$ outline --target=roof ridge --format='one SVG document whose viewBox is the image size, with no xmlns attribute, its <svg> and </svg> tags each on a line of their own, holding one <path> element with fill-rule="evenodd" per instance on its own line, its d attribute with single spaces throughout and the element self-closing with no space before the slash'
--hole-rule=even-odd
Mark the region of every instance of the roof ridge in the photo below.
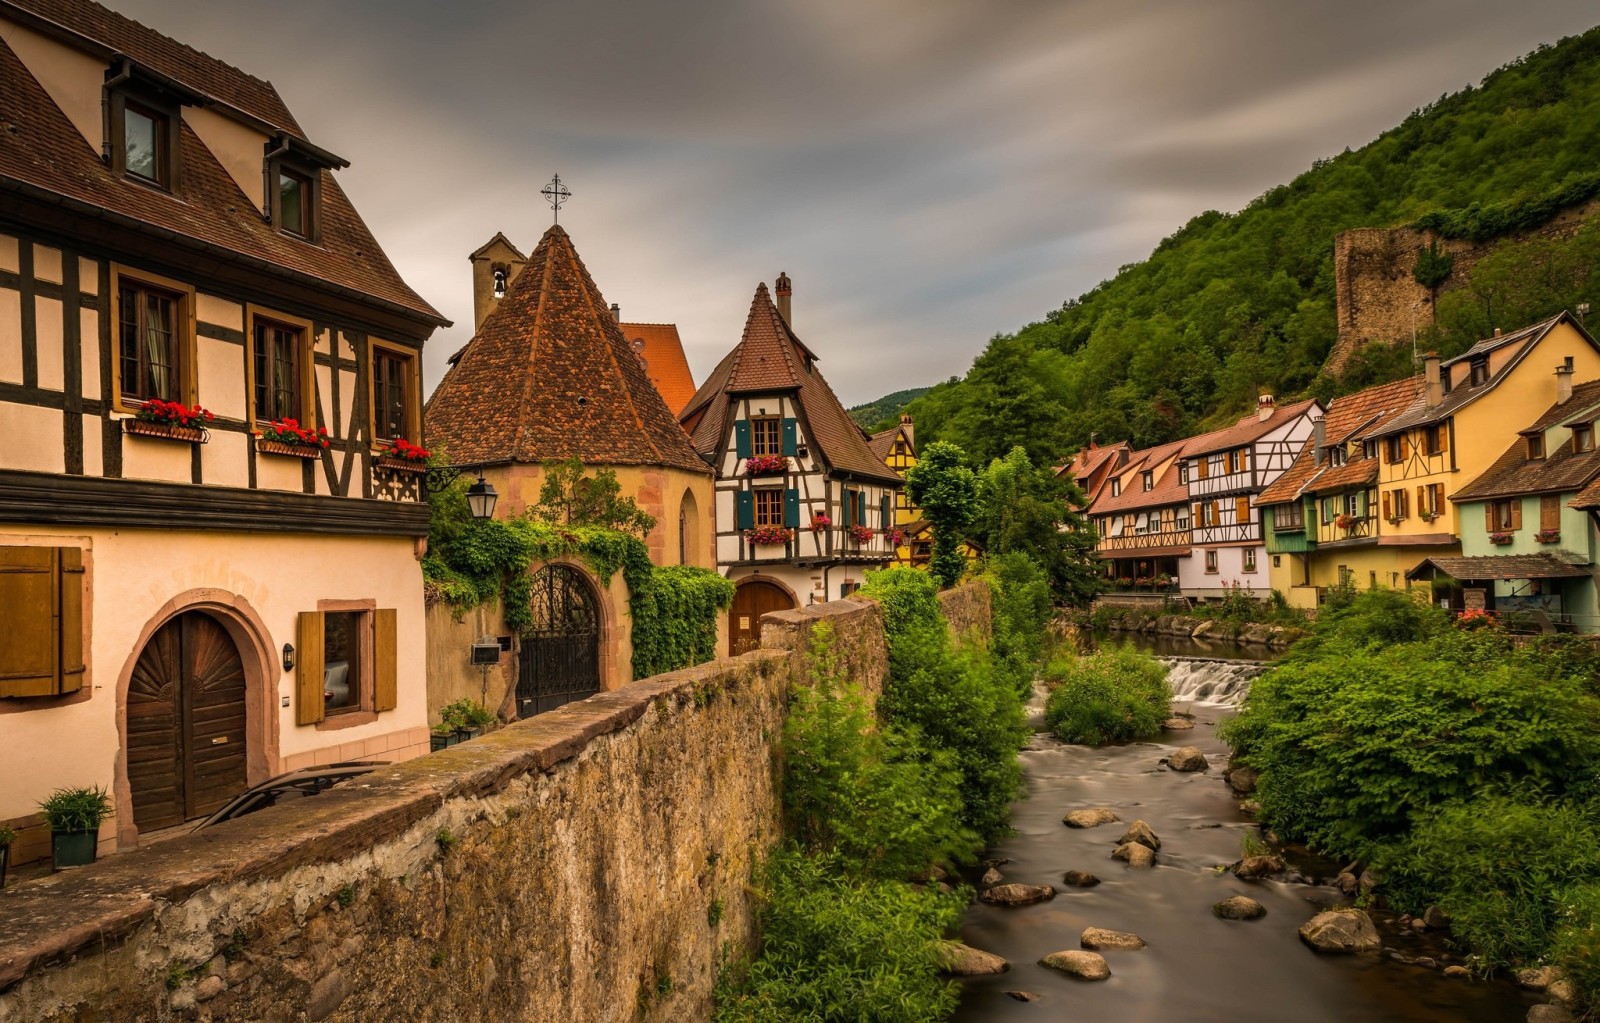
<svg viewBox="0 0 1600 1023">
<path fill-rule="evenodd" d="M 540 292 L 535 308 L 527 370 L 524 376 L 522 391 L 522 404 L 526 406 L 532 403 L 543 333 L 541 329 L 545 311 L 546 295 L 553 273 L 553 261 L 550 257 L 549 248 L 543 245 L 541 239 L 541 245 L 535 248 L 534 255 L 544 249 L 543 263 L 538 280 Z M 527 427 L 527 419 L 518 415 L 510 449 L 513 455 L 521 450 Z M 503 305 L 490 312 L 500 311 Z"/>
<path fill-rule="evenodd" d="M 572 262 L 579 269 L 579 285 L 584 289 L 585 301 L 600 327 L 604 348 L 613 370 L 620 380 L 625 378 L 625 372 L 618 360 L 616 348 L 607 332 L 608 327 L 617 330 L 619 339 L 626 348 L 626 339 L 622 337 L 617 321 L 610 316 L 610 312 L 583 262 L 577 255 L 569 236 L 564 235 Z M 623 395 L 635 423 L 659 462 L 662 457 L 661 449 L 645 422 L 637 406 L 632 390 L 624 386 Z M 597 297 L 601 306 L 596 308 Z"/>
</svg>

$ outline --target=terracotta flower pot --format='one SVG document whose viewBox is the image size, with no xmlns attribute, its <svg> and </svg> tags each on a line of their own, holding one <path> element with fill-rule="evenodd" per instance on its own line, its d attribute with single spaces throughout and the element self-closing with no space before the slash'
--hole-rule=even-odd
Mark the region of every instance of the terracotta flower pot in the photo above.
<svg viewBox="0 0 1600 1023">
<path fill-rule="evenodd" d="M 318 459 L 324 449 L 317 446 L 290 443 L 262 438 L 258 438 L 256 442 L 257 450 L 264 453 L 277 455 L 310 459 Z"/>
</svg>

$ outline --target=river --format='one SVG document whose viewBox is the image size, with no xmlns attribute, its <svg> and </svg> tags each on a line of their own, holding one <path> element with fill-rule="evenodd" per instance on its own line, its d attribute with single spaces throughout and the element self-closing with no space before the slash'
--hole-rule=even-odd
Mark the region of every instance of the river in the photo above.
<svg viewBox="0 0 1600 1023">
<path fill-rule="evenodd" d="M 1245 834 L 1260 834 L 1221 778 L 1228 752 L 1214 728 L 1232 709 L 1217 702 L 1175 702 L 1174 709 L 1194 713 L 1194 730 L 1168 733 L 1159 741 L 1096 749 L 1066 745 L 1044 732 L 1041 692 L 1029 710 L 1037 733 L 1023 757 L 1028 793 L 1014 808 L 1014 835 L 990 851 L 1006 881 L 1057 885 L 1053 901 L 1013 909 L 974 902 L 964 918 L 964 941 L 1010 961 L 1007 974 L 967 980 L 956 1020 L 964 1023 L 1051 1020 L 1182 1023 L 1349 1023 L 1356 1021 L 1511 1023 L 1522 1020 L 1536 999 L 1509 983 L 1445 978 L 1437 971 L 1377 957 L 1318 955 L 1300 942 L 1296 929 L 1338 894 L 1332 887 L 1270 881 L 1246 882 L 1214 868 L 1239 859 Z M 1103 952 L 1113 974 L 1107 982 L 1082 982 L 1036 964 L 1046 953 L 1079 948 L 1079 935 L 1087 926 L 1135 932 L 1149 944 L 1144 950 Z M 1172 676 L 1179 691 L 1237 704 L 1258 668 L 1222 661 L 1177 661 Z M 1144 819 L 1162 840 L 1156 868 L 1132 871 L 1109 855 L 1128 821 Z M 1253 922 L 1220 921 L 1209 907 L 1233 894 L 1247 894 L 1266 906 L 1268 916 Z M 1213 766 L 1207 772 L 1179 775 L 1160 766 L 1161 757 L 1186 744 L 1202 748 Z M 1078 831 L 1060 822 L 1068 810 L 1107 806 L 1125 822 Z M 1419 938 L 1380 918 L 1385 946 L 1413 955 L 1436 953 Z M 1090 870 L 1103 880 L 1096 888 L 1061 887 L 1064 870 Z M 1006 994 L 1014 990 L 1033 993 L 1038 1001 L 1024 1003 Z"/>
</svg>

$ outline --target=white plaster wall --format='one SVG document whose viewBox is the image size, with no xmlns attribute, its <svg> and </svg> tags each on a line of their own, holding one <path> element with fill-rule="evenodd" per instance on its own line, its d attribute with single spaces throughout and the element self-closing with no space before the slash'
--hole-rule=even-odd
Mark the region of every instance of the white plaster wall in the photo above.
<svg viewBox="0 0 1600 1023">
<path fill-rule="evenodd" d="M 1195 545 L 1190 558 L 1179 560 L 1179 585 L 1184 594 L 1194 596 L 1221 596 L 1235 582 L 1250 589 L 1255 597 L 1264 599 L 1270 595 L 1269 558 L 1263 545 L 1254 545 L 1257 569 L 1252 573 L 1243 572 L 1244 546 L 1222 547 L 1213 548 L 1218 552 L 1218 572 L 1212 575 L 1205 572 L 1205 548 Z"/>
<path fill-rule="evenodd" d="M 164 438 L 128 434 L 123 437 L 122 449 L 123 461 L 123 474 L 124 478 L 186 483 L 192 482 L 191 459 L 191 444 Z"/>
<path fill-rule="evenodd" d="M 36 356 L 38 376 L 38 385 L 46 390 L 60 391 L 64 389 L 64 352 L 63 303 L 57 299 L 36 296 L 34 301 L 35 309 Z"/>
<path fill-rule="evenodd" d="M 65 471 L 64 417 L 62 411 L 11 402 L 0 402 L 0 468 L 7 469 L 61 473 Z"/>
</svg>

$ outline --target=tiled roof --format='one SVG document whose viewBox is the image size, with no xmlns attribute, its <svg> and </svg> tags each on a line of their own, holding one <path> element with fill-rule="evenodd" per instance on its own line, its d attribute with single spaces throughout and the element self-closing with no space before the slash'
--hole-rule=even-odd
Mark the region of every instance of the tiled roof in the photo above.
<svg viewBox="0 0 1600 1023">
<path fill-rule="evenodd" d="M 1179 456 L 1187 453 L 1185 439 L 1130 453 L 1127 463 L 1114 476 L 1125 481 L 1118 496 L 1112 496 L 1110 485 L 1103 486 L 1089 508 L 1089 515 L 1110 514 L 1187 503 L 1189 496 L 1189 485 L 1179 481 Z M 1163 462 L 1167 462 L 1165 471 L 1153 480 L 1153 489 L 1144 492 L 1141 485 L 1143 471 L 1157 472 Z"/>
<path fill-rule="evenodd" d="M 727 419 L 735 394 L 797 392 L 811 439 L 831 469 L 884 482 L 901 483 L 900 477 L 873 453 L 861 428 L 853 421 L 814 364 L 817 357 L 790 330 L 773 304 L 764 282 L 757 287 L 740 342 L 709 375 L 681 414 L 681 422 L 690 430 L 695 449 L 707 457 L 714 457 L 726 441 Z"/>
<path fill-rule="evenodd" d="M 869 450 L 881 461 L 886 461 L 891 456 L 894 443 L 900 433 L 900 429 L 898 425 L 871 435 L 868 441 Z"/>
<path fill-rule="evenodd" d="M 1475 359 L 1507 345 L 1544 333 L 1566 314 L 1562 313 L 1547 320 L 1536 323 L 1509 333 L 1501 333 L 1475 342 L 1466 352 L 1443 361 L 1441 366 L 1450 366 Z"/>
<path fill-rule="evenodd" d="M 1549 554 L 1523 554 L 1518 555 L 1472 556 L 1436 556 L 1427 558 L 1406 573 L 1408 579 L 1420 578 L 1423 568 L 1431 566 L 1439 572 L 1458 580 L 1512 580 L 1558 578 L 1580 578 L 1589 575 L 1586 571 Z"/>
<path fill-rule="evenodd" d="M 1568 502 L 1568 506 L 1579 510 L 1600 509 L 1600 479 L 1597 479 L 1579 492 L 1575 498 Z"/>
<path fill-rule="evenodd" d="M 329 171 L 322 171 L 321 239 L 315 244 L 283 235 L 263 220 L 257 208 L 187 124 L 181 128 L 180 143 L 182 170 L 178 196 L 116 177 L 10 48 L 0 41 L 0 125 L 6 128 L 0 148 L 0 189 L 15 191 L 157 235 L 168 243 L 230 253 L 264 269 L 333 290 L 354 292 L 400 310 L 432 326 L 448 322 L 402 280 Z M 268 86 L 245 88 L 253 79 L 89 3 L 33 3 L 33 7 L 100 13 L 77 27 L 86 32 L 100 21 L 127 25 L 155 39 L 151 46 L 175 57 L 193 53 L 192 62 L 214 76 L 225 76 L 224 68 L 240 80 L 240 97 L 281 104 Z"/>
<path fill-rule="evenodd" d="M 633 349 L 643 362 L 648 376 L 675 417 L 680 412 L 696 391 L 676 324 L 638 323 L 621 323 L 620 328 Z"/>
<path fill-rule="evenodd" d="M 525 266 L 437 387 L 424 412 L 428 446 L 443 446 L 450 460 L 458 464 L 518 462 L 535 463 L 572 458 L 599 465 L 659 465 L 699 472 L 710 472 L 648 378 L 563 228 L 554 225 L 546 232 Z"/>
<path fill-rule="evenodd" d="M 1096 499 L 1115 470 L 1122 467 L 1130 452 L 1130 445 L 1124 440 L 1103 447 L 1092 445 L 1078 450 L 1068 464 L 1057 469 L 1056 474 L 1070 473 L 1073 479 L 1085 492 L 1086 498 L 1092 503 Z"/>
<path fill-rule="evenodd" d="M 1423 382 L 1421 375 L 1373 387 L 1331 400 L 1323 417 L 1324 444 L 1328 446 L 1345 445 L 1360 440 L 1381 428 L 1385 421 L 1407 410 Z M 1376 459 L 1357 458 L 1340 466 L 1315 462 L 1313 441 L 1308 440 L 1289 469 L 1257 497 L 1260 505 L 1280 504 L 1295 500 L 1303 494 L 1342 489 L 1376 480 Z"/>
<path fill-rule="evenodd" d="M 1185 457 L 1193 457 L 1239 447 L 1251 443 L 1285 424 L 1316 404 L 1315 399 L 1308 399 L 1285 406 L 1276 407 L 1265 421 L 1255 414 L 1240 419 L 1234 426 L 1191 438 L 1185 453 Z"/>
<path fill-rule="evenodd" d="M 1600 450 L 1576 451 L 1572 438 L 1568 437 L 1541 459 L 1528 459 L 1526 452 L 1526 439 L 1519 435 L 1502 455 L 1482 475 L 1451 496 L 1452 501 L 1468 501 L 1523 494 L 1552 493 L 1583 490 L 1600 473 Z M 1551 407 L 1529 429 L 1542 431 L 1600 402 L 1600 380 L 1574 386 L 1571 400 Z"/>
</svg>

